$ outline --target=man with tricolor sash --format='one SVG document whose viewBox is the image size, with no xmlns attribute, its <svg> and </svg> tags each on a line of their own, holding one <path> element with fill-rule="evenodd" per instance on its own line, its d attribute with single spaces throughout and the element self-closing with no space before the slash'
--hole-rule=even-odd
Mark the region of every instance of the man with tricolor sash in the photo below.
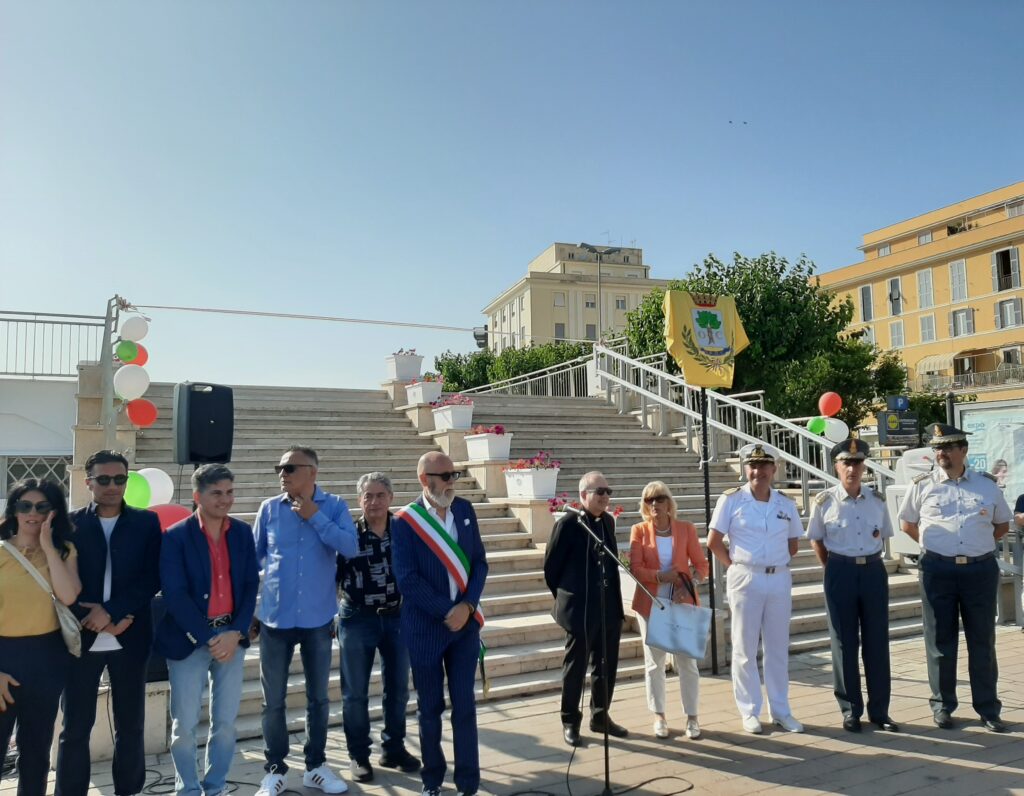
<svg viewBox="0 0 1024 796">
<path fill-rule="evenodd" d="M 488 569 L 475 512 L 468 501 L 455 497 L 455 482 L 460 476 L 449 457 L 438 451 L 422 455 L 416 471 L 424 492 L 419 499 L 395 513 L 392 529 L 392 566 L 403 600 L 401 610 L 402 634 L 409 650 L 414 683 L 417 693 L 422 765 L 423 796 L 439 796 L 448 765 L 441 747 L 441 717 L 445 708 L 444 679 L 447 672 L 455 755 L 454 780 L 458 794 L 465 796 L 478 793 L 480 777 L 474 686 L 477 662 L 482 660 L 480 630 L 484 621 L 479 605 Z"/>
</svg>

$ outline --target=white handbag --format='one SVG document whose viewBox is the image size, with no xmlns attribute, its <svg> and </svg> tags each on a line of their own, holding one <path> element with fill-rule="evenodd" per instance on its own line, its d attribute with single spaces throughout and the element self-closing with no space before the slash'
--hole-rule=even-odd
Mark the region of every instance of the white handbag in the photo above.
<svg viewBox="0 0 1024 796">
<path fill-rule="evenodd" d="M 43 590 L 50 596 L 59 621 L 61 633 L 69 652 L 75 657 L 80 657 L 82 650 L 80 622 L 70 609 L 55 596 L 49 584 L 41 574 L 21 553 L 15 546 L 0 540 L 0 545 L 21 564 L 24 568 L 36 581 Z"/>
<path fill-rule="evenodd" d="M 700 661 L 705 657 L 712 616 L 711 609 L 689 604 L 660 600 L 654 600 L 647 623 L 645 644 L 675 654 L 680 654 Z M 692 581 L 688 578 L 684 578 L 687 588 L 696 603 L 696 596 Z"/>
</svg>

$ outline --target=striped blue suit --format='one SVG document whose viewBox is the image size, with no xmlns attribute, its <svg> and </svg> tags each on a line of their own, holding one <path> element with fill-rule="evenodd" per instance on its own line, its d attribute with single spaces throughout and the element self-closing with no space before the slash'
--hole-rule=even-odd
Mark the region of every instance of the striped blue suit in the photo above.
<svg viewBox="0 0 1024 796">
<path fill-rule="evenodd" d="M 401 612 L 402 634 L 409 650 L 414 683 L 417 691 L 420 739 L 424 765 L 421 772 L 424 788 L 441 788 L 448 767 L 441 746 L 441 716 L 445 707 L 444 678 L 447 673 L 455 756 L 454 781 L 458 792 L 471 794 L 478 791 L 480 776 L 474 688 L 480 641 L 479 625 L 472 617 L 460 631 L 453 633 L 444 625 L 444 619 L 456 604 L 463 601 L 479 605 L 488 569 L 475 512 L 469 501 L 456 497 L 449 510 L 453 516 L 459 545 L 470 562 L 470 573 L 466 592 L 456 600 L 451 600 L 449 577 L 446 568 L 406 521 L 396 516 L 392 528 L 392 561 L 394 573 L 403 599 Z M 422 496 L 417 502 L 426 505 Z"/>
</svg>

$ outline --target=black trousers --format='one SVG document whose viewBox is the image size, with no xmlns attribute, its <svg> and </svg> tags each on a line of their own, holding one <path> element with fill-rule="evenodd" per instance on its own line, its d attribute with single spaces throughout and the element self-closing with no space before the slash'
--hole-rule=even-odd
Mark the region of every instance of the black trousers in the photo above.
<svg viewBox="0 0 1024 796">
<path fill-rule="evenodd" d="M 141 792 L 145 784 L 144 738 L 146 672 L 149 653 L 141 655 L 135 650 L 93 653 L 84 651 L 71 667 L 62 703 L 64 713 L 57 760 L 57 785 L 54 796 L 87 796 L 91 775 L 89 741 L 96 718 L 97 693 L 101 674 L 104 668 L 109 670 L 114 736 L 113 779 L 115 796 L 127 796 Z"/>
<path fill-rule="evenodd" d="M 888 716 L 891 693 L 891 678 L 889 648 L 889 599 L 888 576 L 882 559 L 859 565 L 853 562 L 829 557 L 825 568 L 824 585 L 830 632 L 835 696 L 843 714 L 860 718 L 864 712 L 864 700 L 862 696 L 858 658 L 862 650 L 864 671 L 867 688 L 867 711 L 869 718 L 879 720 Z"/>
<path fill-rule="evenodd" d="M 956 694 L 959 629 L 962 620 L 968 655 L 968 665 L 973 707 L 982 718 L 999 718 L 1002 706 L 997 696 L 998 670 L 995 649 L 995 621 L 999 571 L 995 558 L 959 565 L 925 553 L 920 560 L 920 573 L 923 596 L 925 640 L 929 682 L 932 693 L 930 701 L 933 711 L 944 709 L 951 713 L 959 706 Z"/>
<path fill-rule="evenodd" d="M 607 639 L 607 660 L 602 653 L 601 628 L 597 624 L 587 633 L 567 633 L 562 675 L 561 717 L 562 723 L 579 728 L 582 720 L 580 705 L 588 664 L 591 670 L 591 706 L 592 720 L 598 723 L 606 721 L 614 690 L 617 668 L 621 630 L 621 620 L 606 621 L 605 628 Z M 605 685 L 607 685 L 607 701 L 605 701 Z"/>
<path fill-rule="evenodd" d="M 49 771 L 50 750 L 57 711 L 71 656 L 68 652 L 60 632 L 56 631 L 45 635 L 22 637 L 0 637 L 0 670 L 16 679 L 21 685 L 10 687 L 14 703 L 0 714 L 0 755 L 6 754 L 12 732 L 17 723 L 16 741 L 19 755 L 17 764 L 18 780 L 17 796 L 45 796 Z"/>
</svg>

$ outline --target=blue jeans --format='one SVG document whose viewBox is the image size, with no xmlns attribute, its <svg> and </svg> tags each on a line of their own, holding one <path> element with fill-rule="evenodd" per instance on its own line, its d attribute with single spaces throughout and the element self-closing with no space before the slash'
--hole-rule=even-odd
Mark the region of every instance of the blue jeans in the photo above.
<svg viewBox="0 0 1024 796">
<path fill-rule="evenodd" d="M 348 751 L 351 760 L 367 761 L 370 751 L 370 726 L 368 704 L 368 688 L 376 650 L 380 650 L 384 691 L 383 696 L 384 728 L 381 737 L 382 750 L 390 754 L 398 754 L 403 750 L 406 733 L 406 712 L 409 695 L 409 654 L 401 635 L 399 614 L 380 616 L 369 610 L 354 610 L 343 605 L 339 619 L 340 663 L 343 694 L 343 719 Z"/>
<path fill-rule="evenodd" d="M 235 749 L 236 735 L 235 724 L 242 694 L 244 649 L 239 647 L 231 660 L 223 663 L 214 661 L 205 644 L 184 659 L 167 661 L 170 686 L 170 712 L 172 720 L 170 750 L 176 774 L 175 785 L 177 796 L 198 796 L 202 793 L 212 796 L 224 790 Z M 201 784 L 197 764 L 197 747 L 196 732 L 200 717 L 202 697 L 208 678 L 210 683 L 210 732 L 207 746 L 205 773 Z"/>
<path fill-rule="evenodd" d="M 299 646 L 304 673 L 307 704 L 305 725 L 307 740 L 304 749 L 306 770 L 313 770 L 324 764 L 329 712 L 328 687 L 332 655 L 332 621 L 320 627 L 279 629 L 262 625 L 260 637 L 260 666 L 263 695 L 262 727 L 265 743 L 265 771 L 283 774 L 289 769 L 285 760 L 289 750 L 289 739 L 286 716 L 286 701 L 289 670 L 295 648 Z"/>
</svg>

